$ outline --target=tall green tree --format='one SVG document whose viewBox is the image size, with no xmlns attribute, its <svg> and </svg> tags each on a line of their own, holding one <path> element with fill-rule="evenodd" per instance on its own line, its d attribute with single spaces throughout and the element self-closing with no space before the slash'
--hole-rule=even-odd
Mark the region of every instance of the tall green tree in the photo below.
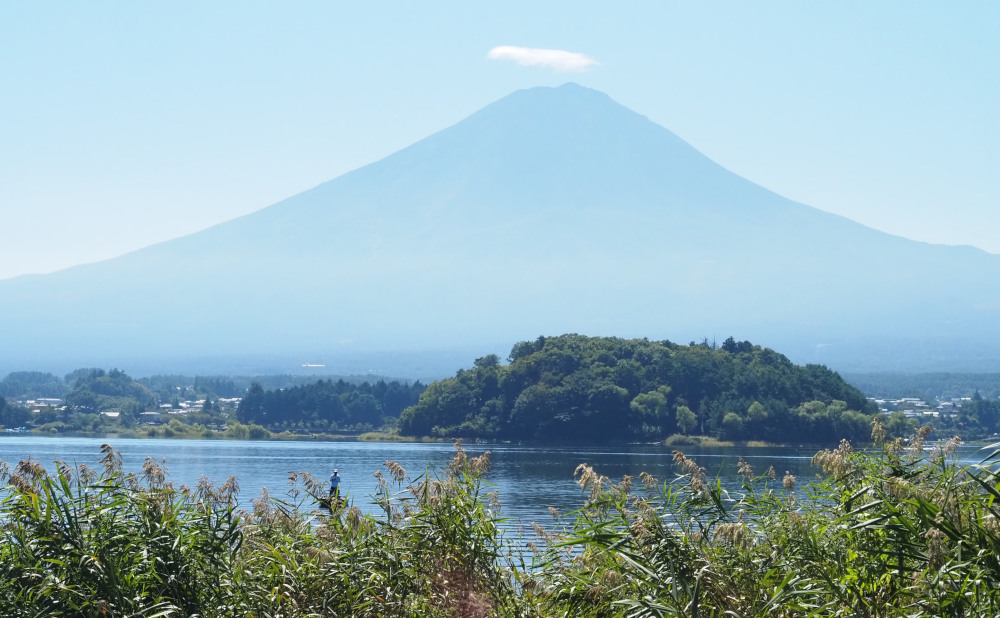
<svg viewBox="0 0 1000 618">
<path fill-rule="evenodd" d="M 676 420 L 679 431 L 684 434 L 690 434 L 694 432 L 698 424 L 698 419 L 695 413 L 686 405 L 681 405 L 677 407 L 676 414 Z"/>
</svg>

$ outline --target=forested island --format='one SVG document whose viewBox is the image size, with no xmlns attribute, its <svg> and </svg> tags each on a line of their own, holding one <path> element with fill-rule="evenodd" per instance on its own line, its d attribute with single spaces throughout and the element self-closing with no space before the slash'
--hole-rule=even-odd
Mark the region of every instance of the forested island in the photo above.
<svg viewBox="0 0 1000 618">
<path fill-rule="evenodd" d="M 776 351 L 729 337 L 718 347 L 708 343 L 681 345 L 665 341 L 592 337 L 571 334 L 515 344 L 505 366 L 495 354 L 477 359 L 473 368 L 431 384 L 415 406 L 405 409 L 399 423 L 403 434 L 451 436 L 488 439 L 604 442 L 613 441 L 660 441 L 674 434 L 700 434 L 728 440 L 758 440 L 774 442 L 836 442 L 839 438 L 862 439 L 869 435 L 876 408 L 863 394 L 826 367 L 815 365 L 798 366 Z"/>
</svg>

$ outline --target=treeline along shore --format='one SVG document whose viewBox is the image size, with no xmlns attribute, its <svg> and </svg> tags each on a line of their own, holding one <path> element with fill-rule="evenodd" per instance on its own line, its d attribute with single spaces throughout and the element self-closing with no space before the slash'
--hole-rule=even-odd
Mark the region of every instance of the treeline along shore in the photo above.
<svg viewBox="0 0 1000 618">
<path fill-rule="evenodd" d="M 80 369 L 63 378 L 40 372 L 15 372 L 0 380 L 0 424 L 7 430 L 22 429 L 50 434 L 79 433 L 166 437 L 257 439 L 315 439 L 361 435 L 369 439 L 456 439 L 579 443 L 668 442 L 671 446 L 710 441 L 751 443 L 832 445 L 841 439 L 866 440 L 873 418 L 879 416 L 890 437 L 905 437 L 926 422 L 898 411 L 880 412 L 875 403 L 833 371 L 822 365 L 797 365 L 775 350 L 730 337 L 719 345 L 706 341 L 684 345 L 666 341 L 593 337 L 570 334 L 516 343 L 505 361 L 493 353 L 479 358 L 469 367 L 427 386 L 416 380 L 293 376 L 223 377 L 155 376 L 135 379 L 120 370 Z M 930 420 L 941 437 L 958 434 L 968 439 L 983 439 L 1000 431 L 1000 400 L 981 397 L 977 390 L 956 407 Z M 891 378 L 883 375 L 878 382 L 886 385 Z"/>
<path fill-rule="evenodd" d="M 847 441 L 812 458 L 820 477 L 808 482 L 774 470 L 753 470 L 741 459 L 742 488 L 726 491 L 695 461 L 675 451 L 676 479 L 658 479 L 647 474 L 611 480 L 583 462 L 574 475 L 587 504 L 522 531 L 504 524 L 501 497 L 489 485 L 489 452 L 469 456 L 459 444 L 448 468 L 414 477 L 392 460 L 377 472 L 376 511 L 367 515 L 349 501 L 330 510 L 316 510 L 312 496 L 325 488 L 306 473 L 290 473 L 289 496 L 260 496 L 244 509 L 236 507 L 238 484 L 233 478 L 218 486 L 204 479 L 195 487 L 172 487 L 157 462 L 149 458 L 139 474 L 124 474 L 120 456 L 106 444 L 98 467 L 53 465 L 50 471 L 32 459 L 0 467 L 4 488 L 0 511 L 0 614 L 11 617 L 196 616 L 518 617 L 809 616 L 919 617 L 924 616 L 992 617 L 1000 614 L 1000 482 L 996 470 L 1000 452 L 988 452 L 980 465 L 961 467 L 949 456 L 957 441 L 926 448 L 924 429 L 905 439 L 890 440 L 876 417 L 871 434 L 877 446 L 858 453 Z"/>
</svg>

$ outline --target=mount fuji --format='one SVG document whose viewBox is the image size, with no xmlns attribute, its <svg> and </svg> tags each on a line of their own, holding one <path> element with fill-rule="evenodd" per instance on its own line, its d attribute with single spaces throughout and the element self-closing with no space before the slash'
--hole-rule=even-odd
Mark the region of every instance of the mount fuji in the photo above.
<svg viewBox="0 0 1000 618">
<path fill-rule="evenodd" d="M 439 357 L 447 364 L 495 351 L 504 356 L 514 342 L 570 332 L 679 341 L 734 337 L 777 349 L 798 362 L 819 362 L 841 370 L 985 370 L 1000 361 L 1000 257 L 974 248 L 926 244 L 880 232 L 839 216 L 788 200 L 717 165 L 670 131 L 594 90 L 568 85 L 515 91 L 458 123 L 385 158 L 246 216 L 112 259 L 52 273 L 0 280 L 0 370 L 148 365 L 159 370 L 275 370 L 296 359 L 345 368 L 351 358 L 400 374 L 394 360 Z M 425 362 L 422 372 L 448 374 L 458 367 Z"/>
</svg>

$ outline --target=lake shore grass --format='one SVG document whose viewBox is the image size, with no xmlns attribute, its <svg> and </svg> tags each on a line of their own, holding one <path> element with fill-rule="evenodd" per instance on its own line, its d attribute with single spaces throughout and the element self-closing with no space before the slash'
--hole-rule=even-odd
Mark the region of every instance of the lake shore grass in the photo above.
<svg viewBox="0 0 1000 618">
<path fill-rule="evenodd" d="M 663 441 L 663 445 L 667 447 L 682 447 L 687 446 L 710 447 L 733 447 L 760 448 L 775 447 L 804 446 L 802 445 L 790 445 L 754 440 L 738 441 L 740 440 L 723 440 L 704 435 L 695 435 L 673 434 Z"/>
<path fill-rule="evenodd" d="M 146 425 L 130 428 L 117 428 L 113 431 L 92 432 L 78 431 L 53 433 L 45 431 L 28 431 L 33 435 L 71 436 L 105 438 L 130 438 L 232 440 L 328 441 L 333 442 L 347 441 L 417 443 L 448 443 L 462 438 L 434 436 L 404 436 L 395 431 L 338 432 L 296 432 L 288 431 L 274 432 L 258 425 L 244 425 L 237 423 L 224 429 L 211 429 L 199 424 L 189 425 L 177 421 L 164 425 Z M 819 448 L 832 445 L 831 443 L 787 444 L 753 440 L 722 440 L 708 435 L 694 435 L 674 434 L 660 442 L 636 443 L 662 446 L 671 449 L 690 447 L 714 448 L 719 447 L 770 448 Z M 519 442 L 498 440 L 488 442 L 514 444 Z M 567 445 L 561 441 L 553 441 L 552 445 Z M 546 444 L 536 442 L 530 444 Z"/>
</svg>

